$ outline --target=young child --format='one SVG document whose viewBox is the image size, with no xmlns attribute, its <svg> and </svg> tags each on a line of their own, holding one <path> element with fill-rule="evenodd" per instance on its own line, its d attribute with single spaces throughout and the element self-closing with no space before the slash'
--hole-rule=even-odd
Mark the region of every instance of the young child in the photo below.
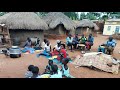
<svg viewBox="0 0 120 90">
<path fill-rule="evenodd" d="M 32 69 L 33 76 L 30 78 L 38 78 L 40 76 L 39 73 L 39 68 L 37 66 L 33 66 L 35 67 Z"/>
<path fill-rule="evenodd" d="M 62 60 L 62 66 L 61 64 L 62 68 L 61 70 L 62 72 L 62 76 L 66 78 L 69 78 L 70 77 L 69 68 L 67 65 L 70 59 L 71 58 L 66 58 Z"/>
<path fill-rule="evenodd" d="M 62 74 L 59 70 L 57 65 L 53 65 L 52 67 L 53 73 L 50 77 L 51 78 L 62 78 Z"/>
<path fill-rule="evenodd" d="M 34 65 L 29 65 L 28 68 L 28 70 L 25 74 L 25 78 L 31 78 L 33 75 L 32 71 L 34 67 Z"/>
<path fill-rule="evenodd" d="M 48 63 L 47 67 L 46 65 L 45 73 L 43 74 L 53 74 L 52 66 L 54 65 L 52 60 L 49 60 Z"/>
</svg>

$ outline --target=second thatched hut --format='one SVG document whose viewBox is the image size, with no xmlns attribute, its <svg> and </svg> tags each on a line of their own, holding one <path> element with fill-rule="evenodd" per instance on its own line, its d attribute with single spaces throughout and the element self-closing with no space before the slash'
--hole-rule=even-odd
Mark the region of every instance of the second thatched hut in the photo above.
<svg viewBox="0 0 120 90">
<path fill-rule="evenodd" d="M 49 27 L 49 30 L 44 32 L 46 33 L 44 34 L 48 35 L 49 33 L 49 36 L 52 35 L 55 37 L 56 34 L 57 36 L 64 35 L 68 35 L 69 33 L 74 34 L 75 27 L 75 23 L 68 17 L 61 12 L 51 12 L 49 13 L 45 16 L 42 18 L 45 20 Z"/>
<path fill-rule="evenodd" d="M 75 21 L 76 25 L 76 29 L 75 33 L 78 34 L 82 35 L 83 33 L 84 35 L 95 34 L 93 33 L 99 29 L 99 27 L 97 25 L 88 19 L 84 19 L 80 21 Z"/>
<path fill-rule="evenodd" d="M 42 41 L 44 37 L 43 30 L 47 30 L 48 28 L 48 26 L 45 21 L 41 19 L 38 15 L 33 12 L 11 12 L 11 14 L 10 14 L 4 19 L 3 20 L 6 25 L 9 30 L 11 40 L 16 39 L 14 38 L 19 38 L 21 42 L 24 42 L 27 38 L 28 37 L 32 38 L 36 37 L 40 38 L 41 42 Z M 2 20 L 1 21 L 2 23 Z"/>
</svg>

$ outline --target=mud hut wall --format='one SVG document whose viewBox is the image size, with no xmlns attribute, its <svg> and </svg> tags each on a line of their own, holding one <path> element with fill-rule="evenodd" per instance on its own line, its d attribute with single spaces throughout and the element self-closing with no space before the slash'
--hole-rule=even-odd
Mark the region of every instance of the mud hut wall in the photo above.
<svg viewBox="0 0 120 90">
<path fill-rule="evenodd" d="M 88 29 L 87 31 L 87 27 L 81 28 L 82 27 L 77 27 L 79 28 L 76 28 L 75 34 L 83 35 L 81 34 L 83 34 L 87 36 L 90 34 L 91 34 L 95 33 L 93 32 L 93 28 L 88 28 Z"/>
<path fill-rule="evenodd" d="M 59 35 L 65 35 L 66 34 L 66 30 L 63 25 L 59 25 L 55 28 L 53 29 L 51 29 L 44 31 L 44 33 L 50 35 L 48 34 Z"/>
<path fill-rule="evenodd" d="M 27 38 L 28 37 L 32 38 L 36 37 L 40 38 L 41 43 L 42 42 L 44 38 L 44 35 L 42 30 L 10 30 L 10 36 L 12 40 L 15 38 L 20 38 L 20 39 L 21 42 L 25 42 Z"/>
<path fill-rule="evenodd" d="M 59 25 L 58 27 L 60 35 L 66 35 L 66 31 L 67 31 L 64 27 L 63 25 Z"/>
</svg>

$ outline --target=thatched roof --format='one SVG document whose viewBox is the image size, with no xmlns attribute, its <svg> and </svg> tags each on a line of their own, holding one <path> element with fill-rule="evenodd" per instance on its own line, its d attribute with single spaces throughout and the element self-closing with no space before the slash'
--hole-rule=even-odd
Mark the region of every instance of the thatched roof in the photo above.
<svg viewBox="0 0 120 90">
<path fill-rule="evenodd" d="M 94 27 L 94 23 L 88 19 L 84 19 L 82 20 L 78 23 L 77 23 L 76 27 L 86 27 L 93 28 Z"/>
<path fill-rule="evenodd" d="M 45 21 L 41 19 L 38 15 L 33 12 L 11 12 L 11 14 L 5 19 L 5 23 L 8 27 L 10 29 L 27 29 L 36 30 L 34 29 L 47 30 L 48 28 L 48 26 Z"/>
<path fill-rule="evenodd" d="M 99 28 L 94 22 L 94 30 L 99 30 Z"/>
<path fill-rule="evenodd" d="M 99 30 L 99 27 L 94 23 L 92 21 L 88 22 L 92 24 L 92 27 L 94 27 L 94 30 Z M 77 20 L 73 20 L 75 23 L 76 24 L 76 27 L 80 27 L 80 24 L 82 24 L 82 22 Z M 85 27 L 90 27 L 87 25 Z M 88 24 L 88 23 L 87 24 Z M 82 27 L 82 26 L 81 27 Z"/>
<path fill-rule="evenodd" d="M 53 29 L 54 28 L 58 25 L 61 24 L 63 24 L 66 29 L 69 30 L 73 30 L 75 27 L 75 23 L 68 17 L 62 13 L 60 12 L 51 12 L 49 13 L 45 16 L 43 18 L 49 26 L 49 28 Z"/>
<path fill-rule="evenodd" d="M 12 14 L 11 12 L 9 13 L 8 13 L 2 16 L 0 16 L 0 23 L 5 23 L 6 18 Z"/>
</svg>

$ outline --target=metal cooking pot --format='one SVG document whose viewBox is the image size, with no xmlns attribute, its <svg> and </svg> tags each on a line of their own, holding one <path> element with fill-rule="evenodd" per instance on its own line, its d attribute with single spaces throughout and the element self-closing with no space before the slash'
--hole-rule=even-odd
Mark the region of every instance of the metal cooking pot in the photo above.
<svg viewBox="0 0 120 90">
<path fill-rule="evenodd" d="M 20 48 L 16 46 L 11 46 L 13 47 L 9 48 L 9 53 L 11 58 L 12 56 L 12 58 L 15 57 L 21 57 L 21 49 Z"/>
</svg>

